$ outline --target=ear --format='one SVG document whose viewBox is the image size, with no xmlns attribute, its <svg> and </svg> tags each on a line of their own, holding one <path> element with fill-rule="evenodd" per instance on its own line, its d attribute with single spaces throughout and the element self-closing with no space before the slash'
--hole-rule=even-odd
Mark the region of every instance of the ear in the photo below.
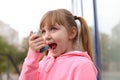
<svg viewBox="0 0 120 80">
<path fill-rule="evenodd" d="M 78 31 L 76 27 L 72 27 L 70 31 L 69 39 L 74 39 L 76 36 Z"/>
</svg>

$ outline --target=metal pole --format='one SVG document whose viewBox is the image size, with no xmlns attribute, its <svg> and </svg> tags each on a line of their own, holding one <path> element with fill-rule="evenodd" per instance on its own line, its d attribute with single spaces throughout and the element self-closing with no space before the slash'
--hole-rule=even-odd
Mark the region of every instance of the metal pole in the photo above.
<svg viewBox="0 0 120 80">
<path fill-rule="evenodd" d="M 101 72 L 101 67 L 100 54 L 100 49 L 99 36 L 98 28 L 97 15 L 96 1 L 97 0 L 93 0 L 93 4 L 94 18 L 94 39 L 95 43 L 94 41 L 95 53 L 96 64 L 98 71 L 98 73 L 97 80 L 101 80 L 101 74 L 100 70 Z"/>
<path fill-rule="evenodd" d="M 83 16 L 83 1 L 81 0 L 81 16 Z"/>
<path fill-rule="evenodd" d="M 75 14 L 76 14 L 75 4 L 75 0 L 71 0 L 72 6 L 72 13 Z"/>
</svg>

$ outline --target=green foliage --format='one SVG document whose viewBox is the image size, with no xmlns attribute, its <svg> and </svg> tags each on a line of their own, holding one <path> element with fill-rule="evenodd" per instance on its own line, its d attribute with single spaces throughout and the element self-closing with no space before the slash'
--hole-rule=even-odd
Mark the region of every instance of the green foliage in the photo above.
<svg viewBox="0 0 120 80">
<path fill-rule="evenodd" d="M 0 54 L 12 54 L 17 52 L 17 50 L 15 46 L 9 44 L 4 38 L 0 37 Z"/>
<path fill-rule="evenodd" d="M 111 35 L 110 35 L 103 33 L 100 34 L 100 41 L 101 55 L 101 59 L 103 67 L 103 70 L 108 70 L 109 68 L 110 63 L 118 64 L 120 62 L 120 58 L 119 58 L 120 56 L 119 52 L 120 54 L 120 43 L 119 39 L 120 37 L 120 23 L 118 24 L 114 27 L 113 26 L 112 33 Z"/>
<path fill-rule="evenodd" d="M 25 58 L 26 52 L 24 51 L 20 51 L 16 48 L 18 47 L 14 47 L 16 46 L 10 44 L 2 37 L 0 37 L 0 73 L 3 72 L 5 72 L 6 69 L 8 56 L 11 56 L 15 64 L 18 65 L 22 62 L 23 62 L 24 58 Z M 13 68 L 13 64 L 11 64 L 10 60 L 9 63 L 10 63 L 9 66 L 11 68 L 11 65 Z M 11 69 L 10 69 L 10 70 L 11 70 Z"/>
<path fill-rule="evenodd" d="M 5 69 L 6 64 L 5 63 L 6 59 L 4 57 L 0 56 L 0 73 L 6 70 Z"/>
</svg>

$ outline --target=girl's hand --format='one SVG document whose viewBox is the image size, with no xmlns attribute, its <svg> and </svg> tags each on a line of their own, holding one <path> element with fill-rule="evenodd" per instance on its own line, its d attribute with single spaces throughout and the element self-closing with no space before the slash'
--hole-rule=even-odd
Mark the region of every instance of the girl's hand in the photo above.
<svg viewBox="0 0 120 80">
<path fill-rule="evenodd" d="M 40 49 L 44 47 L 45 45 L 46 47 L 46 44 L 43 38 L 41 37 L 37 34 L 34 34 L 31 30 L 29 37 L 29 47 L 36 52 L 40 52 Z"/>
</svg>

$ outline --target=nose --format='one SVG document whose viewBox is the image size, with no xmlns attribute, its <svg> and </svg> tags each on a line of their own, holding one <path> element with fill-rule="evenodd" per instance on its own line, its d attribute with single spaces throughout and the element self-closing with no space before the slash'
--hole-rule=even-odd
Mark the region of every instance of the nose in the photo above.
<svg viewBox="0 0 120 80">
<path fill-rule="evenodd" d="M 51 38 L 51 34 L 48 32 L 46 32 L 44 36 L 44 40 L 49 41 Z"/>
</svg>

